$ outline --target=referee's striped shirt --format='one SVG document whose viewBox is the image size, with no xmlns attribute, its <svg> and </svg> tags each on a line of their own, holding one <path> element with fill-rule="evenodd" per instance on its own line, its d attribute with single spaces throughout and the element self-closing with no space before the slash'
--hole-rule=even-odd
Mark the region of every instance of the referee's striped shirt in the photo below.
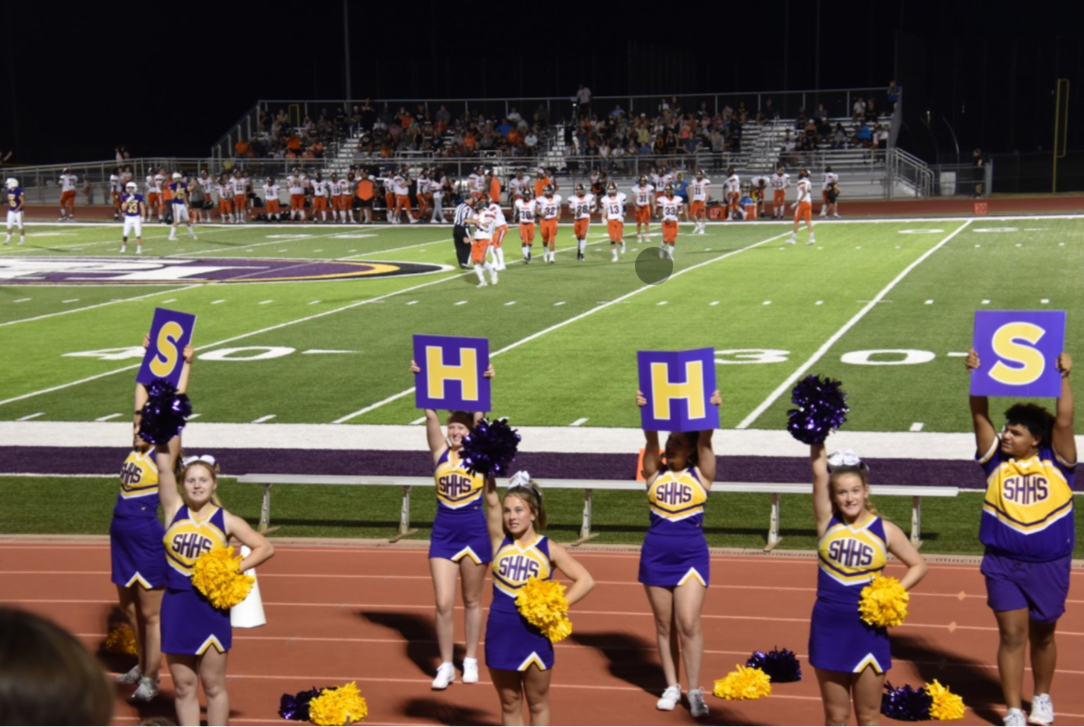
<svg viewBox="0 0 1084 727">
<path fill-rule="evenodd" d="M 456 208 L 455 212 L 454 223 L 455 226 L 465 228 L 466 224 L 466 220 L 472 216 L 473 211 L 469 205 L 465 203 L 460 203 Z"/>
</svg>

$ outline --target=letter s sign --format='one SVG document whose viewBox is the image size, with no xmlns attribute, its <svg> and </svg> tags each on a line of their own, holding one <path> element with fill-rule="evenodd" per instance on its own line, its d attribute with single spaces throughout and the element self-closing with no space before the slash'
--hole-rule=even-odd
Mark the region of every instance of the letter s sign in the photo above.
<svg viewBox="0 0 1084 727">
<path fill-rule="evenodd" d="M 980 359 L 980 367 L 973 372 L 970 393 L 977 396 L 1044 397 L 1057 397 L 1061 390 L 1060 375 L 1054 364 L 1064 347 L 1066 316 L 1065 311 L 976 311 L 973 346 Z"/>
</svg>

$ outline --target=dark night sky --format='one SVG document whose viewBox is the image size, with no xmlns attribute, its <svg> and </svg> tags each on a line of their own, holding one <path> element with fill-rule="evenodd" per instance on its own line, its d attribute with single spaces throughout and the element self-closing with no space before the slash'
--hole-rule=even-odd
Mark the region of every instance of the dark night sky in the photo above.
<svg viewBox="0 0 1084 727">
<path fill-rule="evenodd" d="M 572 25 L 573 4 L 561 3 L 551 30 L 539 21 L 524 22 L 529 5 L 469 5 L 423 0 L 411 4 L 350 1 L 352 88 L 355 98 L 571 96 L 582 81 L 598 95 L 641 93 L 701 93 L 812 89 L 819 88 L 883 87 L 895 76 L 905 88 L 905 130 L 900 144 L 929 160 L 955 152 L 948 128 L 956 132 L 962 150 L 977 146 L 993 152 L 1049 150 L 1052 136 L 1054 79 L 1061 76 L 1074 82 L 1070 122 L 1083 118 L 1084 33 L 1080 31 L 1078 3 L 1043 3 L 1034 9 L 970 0 L 916 0 L 906 3 L 821 0 L 818 65 L 817 0 L 771 0 L 759 3 L 621 3 L 611 6 L 585 3 L 587 23 Z M 302 3 L 217 3 L 212 6 L 141 3 L 132 15 L 92 3 L 66 5 L 62 14 L 50 3 L 19 4 L 19 33 L 10 22 L 3 34 L 5 74 L 0 89 L 0 150 L 16 149 L 12 163 L 47 163 L 111 158 L 115 144 L 126 144 L 133 155 L 200 156 L 259 98 L 342 98 L 344 94 L 342 4 L 334 0 L 312 0 Z M 1070 132 L 1069 148 L 1082 146 Z"/>
</svg>

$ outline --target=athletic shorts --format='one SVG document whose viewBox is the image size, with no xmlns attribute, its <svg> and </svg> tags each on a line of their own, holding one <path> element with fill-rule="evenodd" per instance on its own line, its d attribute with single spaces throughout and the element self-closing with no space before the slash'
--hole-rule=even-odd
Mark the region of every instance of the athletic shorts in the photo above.
<svg viewBox="0 0 1084 727">
<path fill-rule="evenodd" d="M 998 554 L 987 552 L 982 559 L 981 572 L 985 577 L 988 595 L 987 604 L 993 611 L 1009 611 L 1027 608 L 1030 620 L 1043 623 L 1055 623 L 1064 612 L 1069 588 L 1072 559 L 1071 555 L 1045 562 L 1032 562 L 1019 560 Z"/>
</svg>

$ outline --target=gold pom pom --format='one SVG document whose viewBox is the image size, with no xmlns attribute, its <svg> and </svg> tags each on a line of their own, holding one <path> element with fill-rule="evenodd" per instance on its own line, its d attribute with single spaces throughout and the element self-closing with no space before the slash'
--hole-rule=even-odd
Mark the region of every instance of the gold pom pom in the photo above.
<svg viewBox="0 0 1084 727">
<path fill-rule="evenodd" d="M 572 634 L 572 625 L 567 615 L 568 602 L 565 596 L 565 586 L 554 580 L 542 580 L 532 577 L 519 591 L 516 597 L 516 606 L 520 613 L 528 622 L 536 627 L 553 643 L 557 643 Z"/>
<path fill-rule="evenodd" d="M 859 603 L 859 612 L 863 621 L 873 626 L 884 627 L 901 625 L 908 614 L 909 594 L 895 577 L 876 576 L 861 592 L 861 599 Z"/>
<path fill-rule="evenodd" d="M 340 726 L 347 725 L 364 720 L 367 716 L 368 710 L 366 701 L 360 694 L 355 681 L 340 687 L 332 687 L 325 689 L 309 703 L 309 718 L 315 725 L 329 725 Z"/>
<path fill-rule="evenodd" d="M 247 597 L 254 583 L 254 577 L 240 574 L 239 569 L 242 558 L 234 553 L 231 547 L 218 547 L 201 555 L 194 564 L 192 582 L 194 587 L 207 598 L 214 607 L 220 609 L 229 609 L 239 604 Z"/>
<path fill-rule="evenodd" d="M 750 700 L 770 695 L 772 690 L 769 676 L 762 669 L 736 665 L 736 671 L 732 671 L 724 678 L 715 681 L 713 692 L 714 696 L 729 700 Z"/>
<path fill-rule="evenodd" d="M 946 687 L 942 685 L 936 679 L 924 686 L 925 690 L 933 700 L 930 710 L 930 716 L 937 720 L 948 720 L 963 719 L 965 712 L 965 706 L 961 696 L 954 694 Z"/>
<path fill-rule="evenodd" d="M 138 656 L 136 637 L 130 625 L 126 624 L 122 624 L 111 631 L 108 635 L 105 642 L 105 651 L 110 654 L 132 656 Z"/>
</svg>

